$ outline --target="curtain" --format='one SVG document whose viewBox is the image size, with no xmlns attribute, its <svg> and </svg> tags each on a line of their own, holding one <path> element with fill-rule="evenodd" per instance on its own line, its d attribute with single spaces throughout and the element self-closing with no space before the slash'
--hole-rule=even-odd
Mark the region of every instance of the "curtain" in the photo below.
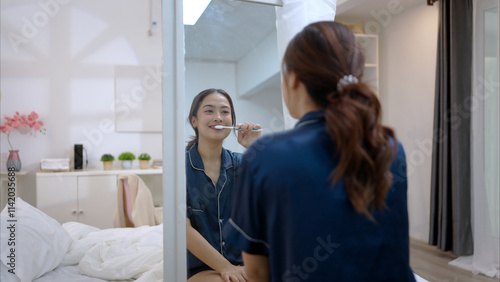
<svg viewBox="0 0 500 282">
<path fill-rule="evenodd" d="M 471 130 L 470 103 L 467 103 L 471 97 L 472 57 L 473 5 L 472 0 L 439 0 L 439 22 L 435 101 L 431 196 L 430 227 L 429 244 L 434 245 L 443 251 L 451 251 L 457 255 L 469 255 L 473 253 L 473 244 L 471 226 L 471 160 L 470 155 L 471 149 L 470 138 Z"/>
<path fill-rule="evenodd" d="M 500 278 L 500 178 L 499 174 L 500 168 L 500 103 L 499 90 L 500 86 L 499 67 L 499 32 L 500 28 L 498 10 L 499 0 L 474 0 L 474 38 L 473 81 L 473 100 L 475 104 L 472 114 L 472 201 L 474 252 L 473 256 L 460 256 L 449 264 L 469 270 L 475 274 L 482 273 L 488 276 Z"/>
</svg>

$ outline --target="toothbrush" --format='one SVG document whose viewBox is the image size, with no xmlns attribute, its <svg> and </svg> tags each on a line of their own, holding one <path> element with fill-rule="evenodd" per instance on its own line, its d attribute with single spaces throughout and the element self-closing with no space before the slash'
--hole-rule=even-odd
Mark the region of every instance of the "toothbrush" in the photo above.
<svg viewBox="0 0 500 282">
<path fill-rule="evenodd" d="M 217 125 L 213 127 L 216 129 L 220 129 L 229 128 L 235 130 L 241 130 L 241 128 L 236 129 L 234 126 L 227 126 Z M 252 131 L 262 131 L 262 129 L 252 129 Z"/>
</svg>

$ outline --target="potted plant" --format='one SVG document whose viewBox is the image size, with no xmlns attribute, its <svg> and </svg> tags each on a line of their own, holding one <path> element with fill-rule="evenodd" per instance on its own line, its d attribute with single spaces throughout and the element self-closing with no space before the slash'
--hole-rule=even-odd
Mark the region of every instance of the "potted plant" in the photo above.
<svg viewBox="0 0 500 282">
<path fill-rule="evenodd" d="M 133 153 L 129 152 L 124 152 L 119 155 L 118 159 L 122 161 L 122 168 L 125 169 L 130 169 L 132 166 L 132 161 L 136 159 L 136 157 Z"/>
<path fill-rule="evenodd" d="M 104 170 L 111 170 L 113 166 L 114 156 L 110 154 L 103 154 L 101 157 L 101 161 L 103 162 L 103 166 Z"/>
<path fill-rule="evenodd" d="M 141 153 L 138 158 L 139 160 L 139 164 L 141 169 L 148 169 L 149 167 L 149 162 L 151 158 L 151 156 L 150 155 L 146 153 Z"/>
</svg>

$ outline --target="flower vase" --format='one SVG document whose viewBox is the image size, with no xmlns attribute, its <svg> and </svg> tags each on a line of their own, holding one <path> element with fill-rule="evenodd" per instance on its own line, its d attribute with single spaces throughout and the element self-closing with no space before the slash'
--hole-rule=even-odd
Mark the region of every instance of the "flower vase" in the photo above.
<svg viewBox="0 0 500 282">
<path fill-rule="evenodd" d="M 149 167 L 149 160 L 139 160 L 139 164 L 141 169 L 148 169 Z"/>
<path fill-rule="evenodd" d="M 122 160 L 122 163 L 121 164 L 123 169 L 131 169 L 132 165 L 132 160 Z"/>
<path fill-rule="evenodd" d="M 15 171 L 20 171 L 22 166 L 21 163 L 18 152 L 20 151 L 18 150 L 9 150 L 9 155 L 7 161 L 7 170 L 8 170 L 13 167 Z"/>
<path fill-rule="evenodd" d="M 113 166 L 113 161 L 103 161 L 103 169 L 106 170 L 112 170 Z"/>
</svg>

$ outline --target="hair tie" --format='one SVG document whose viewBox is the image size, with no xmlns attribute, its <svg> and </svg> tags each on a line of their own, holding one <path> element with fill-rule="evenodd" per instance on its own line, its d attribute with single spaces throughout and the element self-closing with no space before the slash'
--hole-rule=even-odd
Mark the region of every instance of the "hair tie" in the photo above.
<svg viewBox="0 0 500 282">
<path fill-rule="evenodd" d="M 337 91 L 340 92 L 342 91 L 344 87 L 349 85 L 352 84 L 359 83 L 359 81 L 355 76 L 351 75 L 346 75 L 340 79 L 339 80 L 337 84 Z"/>
</svg>

